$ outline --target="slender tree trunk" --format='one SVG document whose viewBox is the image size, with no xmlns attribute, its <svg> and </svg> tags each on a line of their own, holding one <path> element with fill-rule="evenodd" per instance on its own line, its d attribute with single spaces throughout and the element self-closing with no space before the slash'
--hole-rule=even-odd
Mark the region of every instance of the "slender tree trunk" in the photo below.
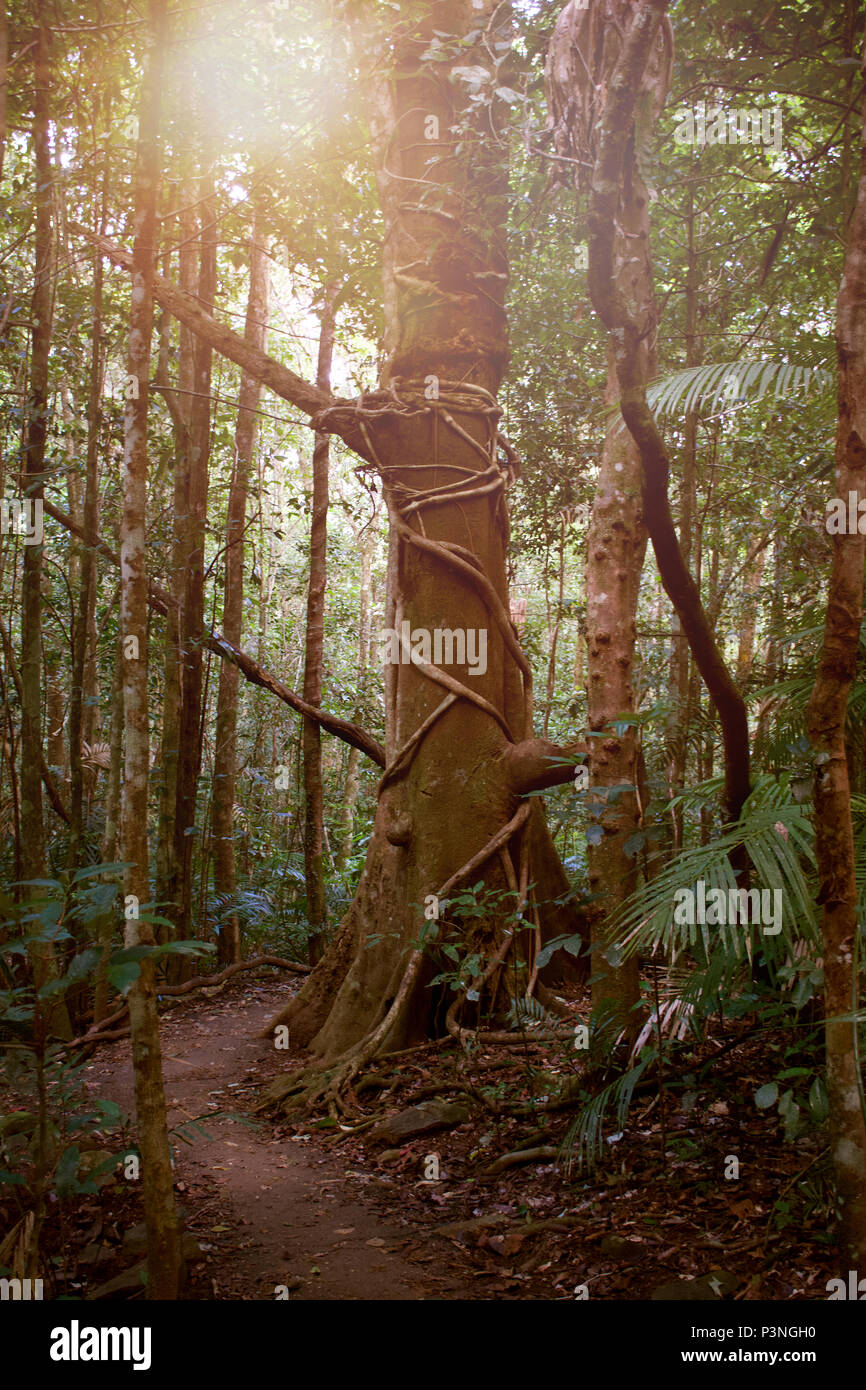
<svg viewBox="0 0 866 1390">
<path fill-rule="evenodd" d="M 691 705 L 689 697 L 691 660 L 688 642 L 675 611 L 671 618 L 673 633 L 670 668 L 670 686 L 673 698 L 666 726 L 666 744 L 668 759 L 668 795 L 672 799 L 680 794 L 685 786 Z M 684 418 L 680 505 L 679 545 L 685 567 L 691 570 L 696 499 L 698 412 L 690 409 Z M 685 311 L 686 366 L 697 366 L 702 359 L 702 341 L 698 332 L 699 285 L 699 260 L 695 242 L 695 215 L 693 195 L 689 191 L 686 212 L 687 257 Z M 681 802 L 672 811 L 672 846 L 675 852 L 683 845 L 683 811 Z"/>
<path fill-rule="evenodd" d="M 50 36 L 45 6 L 41 2 L 36 10 L 37 28 L 34 43 L 33 141 L 36 167 L 35 272 L 31 303 L 32 343 L 21 483 L 22 494 L 34 509 L 42 509 L 49 410 L 49 361 L 53 308 L 52 276 L 53 258 L 52 207 L 54 184 L 50 145 Z M 45 834 L 42 793 L 44 759 L 42 737 L 42 624 L 43 544 L 40 536 L 38 543 L 24 546 L 22 589 L 20 685 L 21 711 L 21 758 L 20 787 L 21 870 L 26 881 L 45 877 Z M 35 943 L 31 952 L 35 984 L 40 987 L 57 974 L 52 942 Z M 51 1032 L 66 1038 L 72 1036 L 67 1010 L 61 999 L 53 1001 L 42 1024 Z"/>
<path fill-rule="evenodd" d="M 548 655 L 546 693 L 543 721 L 543 733 L 546 738 L 549 734 L 549 725 L 554 703 L 556 674 L 556 661 L 559 635 L 561 627 L 565 577 L 565 517 L 561 515 L 560 522 L 559 554 L 556 616 L 554 622 L 550 625 Z"/>
<path fill-rule="evenodd" d="M 201 766 L 204 604 L 204 555 L 210 445 L 212 352 L 209 345 L 199 340 L 195 343 L 193 396 L 189 416 L 189 489 L 185 518 L 187 548 L 180 619 L 180 690 L 178 771 L 175 813 L 175 860 L 179 874 L 177 889 L 177 932 L 183 938 L 192 933 L 192 868 L 196 839 L 197 792 Z M 216 286 L 216 230 L 213 207 L 213 181 L 209 175 L 201 182 L 201 251 L 198 298 L 206 312 L 212 312 Z M 183 970 L 179 967 L 171 974 L 179 978 Z"/>
<path fill-rule="evenodd" d="M 359 636 L 357 678 L 359 697 L 356 714 L 360 715 L 360 695 L 365 683 L 369 657 L 371 618 L 371 578 L 372 540 L 369 536 L 357 541 L 360 551 Z M 337 871 L 344 874 L 353 846 L 355 810 L 360 789 L 360 753 L 356 748 L 349 748 L 343 798 L 337 866 Z"/>
<path fill-rule="evenodd" d="M 96 543 L 99 507 L 98 472 L 99 433 L 101 425 L 102 365 L 102 298 L 103 270 L 101 254 L 97 248 L 94 254 L 94 275 L 92 331 L 88 410 L 85 493 L 83 527 L 87 540 L 81 551 L 80 583 L 73 637 L 73 664 L 69 721 L 69 743 L 71 779 L 69 863 L 73 866 L 78 860 L 83 830 L 83 808 L 84 778 L 82 762 L 82 741 L 84 737 L 84 714 L 89 640 L 94 620 L 96 593 Z"/>
<path fill-rule="evenodd" d="M 34 100 L 33 139 L 36 166 L 35 275 L 31 304 L 32 344 L 21 491 L 34 508 L 41 508 L 44 494 L 44 474 L 49 408 L 49 361 L 53 306 L 52 281 L 52 223 L 53 175 L 49 140 L 50 106 L 50 38 L 43 4 L 37 10 L 38 25 L 34 53 Z M 22 689 L 20 794 L 21 798 L 22 866 L 26 879 L 45 876 L 45 836 L 42 797 L 42 626 L 41 622 L 43 547 L 41 543 L 25 545 L 23 557 L 20 676 Z"/>
<path fill-rule="evenodd" d="M 150 17 L 153 41 L 142 84 L 135 194 L 133 265 L 128 351 L 128 378 L 133 387 L 126 402 L 124 421 L 124 480 L 121 543 L 121 627 L 123 638 L 123 690 L 125 754 L 122 818 L 122 852 L 126 863 L 126 947 L 153 944 L 153 928 L 138 916 L 139 906 L 150 902 L 148 824 L 149 721 L 147 695 L 147 563 L 146 536 L 148 403 L 153 305 L 151 282 L 154 267 L 156 207 L 160 167 L 159 122 L 166 25 L 166 0 L 151 0 Z M 171 1299 L 178 1297 L 181 1263 L 164 1092 L 153 963 L 145 957 L 140 964 L 140 974 L 129 990 L 130 1024 L 148 1255 L 148 1298 Z"/>
<path fill-rule="evenodd" d="M 63 691 L 58 674 L 49 678 L 46 684 L 46 759 L 50 768 L 55 769 L 61 782 L 65 779 L 67 771 L 67 748 L 65 736 L 65 701 Z M 45 651 L 46 665 L 54 671 L 60 673 L 66 654 L 53 649 Z"/>
<path fill-rule="evenodd" d="M 0 0 L 0 179 L 2 179 L 5 153 L 7 124 L 8 64 L 7 14 L 5 0 Z"/>
<path fill-rule="evenodd" d="M 763 685 L 772 686 L 783 679 L 784 660 L 782 639 L 784 635 L 784 592 L 785 586 L 784 543 L 778 536 L 773 546 L 773 577 L 767 637 L 764 645 L 763 656 L 764 667 Z M 780 704 L 778 696 L 769 695 L 761 702 L 758 711 L 754 743 L 757 750 L 762 750 L 769 735 L 770 720 Z"/>
<path fill-rule="evenodd" d="M 756 629 L 759 610 L 759 598 L 766 558 L 766 546 L 758 551 L 748 566 L 745 581 L 744 611 L 740 628 L 736 665 L 736 678 L 740 688 L 744 688 L 750 677 L 753 661 Z"/>
<path fill-rule="evenodd" d="M 118 636 L 115 654 L 115 663 L 111 694 L 111 709 L 109 735 L 110 758 L 105 799 L 106 812 L 105 827 L 102 845 L 102 858 L 105 863 L 117 862 L 122 793 L 123 745 L 123 650 L 122 635 Z"/>
<path fill-rule="evenodd" d="M 164 388 L 168 381 L 170 323 L 166 319 L 161 326 L 161 344 L 158 376 L 171 414 L 175 448 L 172 507 L 173 526 L 171 594 L 173 600 L 166 611 L 160 763 L 159 826 L 157 849 L 157 895 L 162 914 L 171 920 L 179 933 L 182 895 L 182 868 L 177 830 L 181 737 L 181 628 L 186 597 L 186 582 L 190 536 L 189 492 L 191 459 L 190 420 L 195 379 L 195 337 L 181 324 L 177 360 L 177 391 L 170 394 Z M 179 216 L 180 241 L 178 278 L 181 291 L 192 295 L 196 286 L 197 267 L 196 224 L 192 210 L 186 207 Z M 183 181 L 180 190 L 181 199 L 191 195 L 192 187 Z"/>
<path fill-rule="evenodd" d="M 636 731 L 632 725 L 619 732 L 615 726 L 618 715 L 634 712 L 633 672 L 636 638 L 636 614 L 646 539 L 640 501 L 640 463 L 634 443 L 616 421 L 609 429 L 603 446 L 587 544 L 586 591 L 587 617 L 587 726 L 592 735 L 588 740 L 590 824 L 600 827 L 603 838 L 587 842 L 589 891 L 599 897 L 592 918 L 592 990 L 594 1011 L 613 1016 L 618 1027 L 633 1036 L 639 1023 L 635 1009 L 640 999 L 639 960 L 634 954 L 618 965 L 606 955 L 613 943 L 608 923 L 635 888 L 638 856 L 624 847 L 638 826 Z M 620 208 L 619 221 L 624 230 L 634 233 L 634 224 L 647 223 L 645 198 Z M 615 369 L 610 359 L 606 402 L 617 400 Z M 620 250 L 623 266 L 632 252 L 623 235 Z M 646 286 L 638 285 L 635 292 L 646 293 Z M 647 376 L 654 367 L 647 357 Z M 610 796 L 612 786 L 621 789 Z"/>
<path fill-rule="evenodd" d="M 310 704 L 321 704 L 325 600 L 327 572 L 327 524 L 329 500 L 329 436 L 317 430 L 315 435 L 312 466 L 313 483 L 303 696 Z M 303 726 L 303 757 L 305 812 L 304 833 L 304 853 L 310 963 L 314 964 L 321 958 L 327 926 L 327 908 L 323 851 L 324 841 L 324 792 L 323 788 L 321 734 L 318 723 L 305 718 Z M 320 330 L 316 384 L 320 390 L 329 392 L 335 329 L 336 285 L 326 289 L 320 315 Z"/>
<path fill-rule="evenodd" d="M 122 633 L 119 633 L 115 646 L 115 659 L 111 698 L 109 734 L 109 764 L 105 797 L 105 826 L 100 855 L 104 863 L 110 864 L 118 862 L 118 840 L 120 828 L 124 745 L 123 718 L 124 666 Z M 97 932 L 101 954 L 96 970 L 94 984 L 94 1024 L 99 1023 L 109 1012 L 109 983 L 108 973 L 113 935 L 113 924 L 110 918 L 98 925 Z"/>
<path fill-rule="evenodd" d="M 814 793 L 817 855 L 823 908 L 823 953 L 825 984 L 825 1039 L 832 1157 L 842 1206 L 841 1272 L 866 1269 L 866 1135 L 858 1045 L 859 937 L 853 829 L 845 728 L 849 692 L 856 673 L 863 611 L 865 541 L 861 534 L 838 534 L 832 537 L 833 552 L 823 644 L 807 717 L 807 730 L 815 757 Z M 866 105 L 864 101 L 857 200 L 849 229 L 837 309 L 838 414 L 835 482 L 836 496 L 866 498 Z"/>
<path fill-rule="evenodd" d="M 618 1027 L 632 1036 L 638 1025 L 635 1007 L 640 998 L 637 956 L 617 964 L 609 923 L 636 885 L 637 853 L 625 847 L 639 824 L 636 729 L 616 730 L 615 719 L 636 709 L 632 678 L 636 639 L 636 613 L 647 537 L 642 514 L 640 455 L 634 441 L 617 418 L 605 437 L 587 544 L 586 590 L 587 674 L 591 827 L 588 855 L 590 889 L 599 898 L 593 916 L 593 1007 L 612 1016 Z M 576 155 L 582 171 L 596 159 L 600 128 L 607 118 L 610 76 L 621 51 L 621 25 L 630 12 L 629 0 L 593 0 L 588 8 L 569 3 L 559 17 L 547 58 L 546 79 L 555 141 L 559 154 Z M 650 228 L 648 192 L 633 155 L 618 193 L 611 249 L 611 274 L 628 302 L 643 304 L 652 300 L 652 273 L 647 248 Z M 644 107 L 659 113 L 664 106 L 670 73 L 670 45 L 660 33 L 642 89 Z M 655 372 L 655 350 L 649 337 L 641 343 L 634 365 L 635 379 L 645 385 Z M 609 345 L 606 403 L 615 404 L 620 389 L 613 351 Z M 573 179 L 578 188 L 587 185 L 582 172 Z"/>
<path fill-rule="evenodd" d="M 246 512 L 249 476 L 256 441 L 257 410 L 262 392 L 258 380 L 246 373 L 242 374 L 235 437 L 235 455 L 228 502 L 222 635 L 237 648 L 242 642 Z M 234 809 L 237 773 L 238 668 L 229 662 L 222 662 L 219 676 L 214 764 L 212 820 L 214 887 L 217 894 L 233 894 L 237 886 Z M 254 218 L 250 241 L 250 281 L 244 338 L 263 352 L 266 344 L 269 292 L 269 265 L 266 245 L 260 240 Z M 219 956 L 226 964 L 241 960 L 239 921 L 234 915 L 226 923 L 219 937 Z"/>
</svg>

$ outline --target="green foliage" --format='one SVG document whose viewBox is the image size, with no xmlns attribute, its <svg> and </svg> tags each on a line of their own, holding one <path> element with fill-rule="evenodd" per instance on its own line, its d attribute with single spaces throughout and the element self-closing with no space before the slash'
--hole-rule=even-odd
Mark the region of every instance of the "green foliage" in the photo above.
<svg viewBox="0 0 866 1390">
<path fill-rule="evenodd" d="M 739 823 L 708 844 L 686 849 L 666 863 L 626 902 L 617 919 L 618 940 L 625 953 L 664 951 L 673 962 L 683 952 L 692 952 L 702 962 L 719 953 L 724 960 L 727 979 L 744 959 L 752 959 L 754 946 L 749 931 L 738 924 L 713 927 L 674 921 L 674 906 L 679 889 L 693 890 L 700 879 L 708 888 L 737 889 L 737 882 L 731 858 L 737 850 L 745 849 L 758 886 L 782 890 L 782 929 L 776 936 L 762 935 L 759 944 L 765 957 L 780 966 L 802 940 L 815 949 L 819 940 L 814 905 L 814 870 L 813 830 L 807 806 L 792 798 L 788 777 L 760 776 L 744 807 Z M 674 800 L 686 803 L 696 795 L 692 791 Z"/>
<path fill-rule="evenodd" d="M 24 1104 L 0 1116 L 0 1186 L 10 1187 L 22 1210 L 52 1191 L 60 1201 L 82 1194 L 94 1194 L 114 1170 L 124 1150 L 129 1117 L 114 1101 L 89 1096 L 84 1081 L 84 1062 L 72 1060 L 62 1046 L 41 1047 L 0 1042 L 0 1075 L 9 1095 L 19 1097 Z M 100 1157 L 112 1132 L 115 1136 L 116 1151 Z M 5 1015 L 0 1016 L 0 1029 L 5 1022 Z M 98 1161 L 89 1161 L 94 1153 Z"/>
<path fill-rule="evenodd" d="M 584 1093 L 579 1114 L 567 1131 L 562 1144 L 563 1153 L 571 1162 L 576 1149 L 578 1166 L 592 1169 L 604 1152 L 604 1121 L 609 1112 L 615 1110 L 616 1128 L 621 1133 L 624 1128 L 636 1086 L 654 1058 L 654 1051 L 647 1047 L 635 1065 L 608 1084 L 596 1094 Z"/>
<path fill-rule="evenodd" d="M 647 390 L 647 402 L 656 414 L 685 414 L 699 407 L 710 412 L 759 401 L 772 390 L 775 399 L 788 400 L 799 394 L 806 395 L 811 391 L 826 397 L 834 382 L 834 375 L 823 367 L 806 367 L 784 362 L 742 360 L 734 362 L 711 363 L 675 372 L 652 383 Z"/>
</svg>

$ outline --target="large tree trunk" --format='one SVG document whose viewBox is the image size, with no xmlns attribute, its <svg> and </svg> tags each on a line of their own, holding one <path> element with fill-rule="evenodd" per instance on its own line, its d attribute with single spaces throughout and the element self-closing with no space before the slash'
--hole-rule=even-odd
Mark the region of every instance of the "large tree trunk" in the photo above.
<svg viewBox="0 0 866 1390">
<path fill-rule="evenodd" d="M 312 495 L 309 578 L 307 599 L 303 698 L 317 707 L 321 702 L 327 558 L 327 530 L 329 499 L 329 435 L 317 430 L 314 439 L 312 466 Z M 327 923 L 324 859 L 324 793 L 322 777 L 321 731 L 316 721 L 305 719 L 303 724 L 304 820 L 304 849 L 309 961 L 314 964 L 322 957 Z M 335 331 L 336 286 L 325 289 L 321 310 L 316 384 L 320 390 L 329 391 Z"/>
<path fill-rule="evenodd" d="M 147 663 L 147 563 L 145 530 L 147 493 L 147 425 L 153 305 L 151 286 L 160 160 L 158 133 L 166 22 L 166 0 L 151 0 L 150 15 L 154 42 L 143 78 L 135 196 L 133 266 L 128 351 L 128 379 L 137 385 L 127 399 L 124 420 L 124 479 L 121 557 L 121 625 L 123 637 L 125 756 L 122 819 L 122 854 L 129 866 L 125 875 L 127 948 L 154 942 L 152 927 L 138 917 L 138 908 L 149 901 L 148 801 L 149 733 Z M 128 991 L 136 1104 L 148 1254 L 148 1298 L 176 1299 L 181 1272 L 180 1253 L 163 1082 L 153 963 L 146 958 L 140 962 L 140 975 Z"/>
<path fill-rule="evenodd" d="M 246 373 L 242 374 L 235 434 L 235 455 L 228 501 L 222 635 L 237 648 L 242 641 L 246 511 L 250 468 L 255 447 L 258 406 L 261 394 L 260 382 Z M 237 772 L 237 738 L 239 670 L 233 663 L 223 661 L 220 668 L 217 709 L 213 783 L 212 829 L 214 888 L 217 894 L 233 894 L 236 889 L 236 870 L 234 808 Z M 244 337 L 261 351 L 265 349 L 269 298 L 269 270 L 267 250 L 258 238 L 255 216 L 250 236 L 250 280 Z M 241 959 L 239 920 L 234 914 L 225 923 L 219 939 L 219 958 L 228 965 Z"/>
<path fill-rule="evenodd" d="M 486 3 L 482 14 L 465 0 L 425 5 L 422 21 L 397 20 L 393 33 L 393 73 L 376 77 L 372 123 L 385 225 L 386 348 L 389 356 L 382 388 L 354 405 L 332 407 L 320 420 L 341 434 L 354 427 L 381 476 L 391 519 L 386 620 L 390 632 L 416 636 L 386 647 L 386 771 L 381 781 L 369 856 L 353 903 L 331 947 L 278 1021 L 288 1022 L 292 1039 L 328 1060 L 342 1055 L 355 1068 L 375 1052 L 420 1041 L 441 1023 L 437 997 L 428 987 L 434 964 L 416 947 L 428 894 L 443 898 L 452 887 L 483 879 L 485 891 L 507 894 L 535 880 L 539 899 L 553 900 L 556 859 L 538 803 L 521 802 L 528 790 L 561 784 L 574 772 L 551 761 L 564 751 L 532 736 L 530 670 L 508 616 L 505 554 L 508 539 L 505 487 L 515 462 L 496 430 L 499 411 L 494 398 L 507 360 L 503 301 L 507 266 L 505 253 L 506 168 L 497 133 L 498 98 L 478 115 L 448 63 L 420 62 L 434 31 L 467 33 L 487 24 L 487 42 L 509 38 L 501 8 Z M 492 964 L 488 985 L 513 938 L 502 936 L 507 917 L 503 896 L 492 898 L 471 944 Z M 486 662 L 472 661 L 470 652 L 425 650 L 423 635 L 457 627 L 486 641 Z M 480 996 L 471 1006 L 461 993 L 449 1013 L 448 1027 L 477 1022 L 486 998 L 480 977 L 474 982 Z M 471 45 L 461 54 L 461 62 L 489 65 L 491 48 Z M 278 1084 L 273 1095 L 290 1092 L 303 1082 Z"/>
<path fill-rule="evenodd" d="M 823 646 L 807 716 L 807 730 L 816 758 L 814 789 L 817 853 L 823 909 L 823 952 L 825 983 L 825 1038 L 832 1156 L 842 1208 L 841 1272 L 866 1267 L 866 1136 L 858 1048 L 858 989 L 859 981 L 857 893 L 848 762 L 846 758 L 845 725 L 849 692 L 856 672 L 863 611 L 864 538 L 856 533 L 834 535 Z M 837 311 L 838 413 L 835 484 L 837 497 L 866 497 L 866 105 L 864 101 L 858 193 L 848 237 Z"/>
</svg>

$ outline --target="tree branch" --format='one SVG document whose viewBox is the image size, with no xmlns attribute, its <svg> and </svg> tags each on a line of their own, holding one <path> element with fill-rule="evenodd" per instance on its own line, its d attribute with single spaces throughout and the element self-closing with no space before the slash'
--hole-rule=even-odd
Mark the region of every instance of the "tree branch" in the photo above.
<svg viewBox="0 0 866 1390">
<path fill-rule="evenodd" d="M 268 690 L 297 712 L 313 720 L 328 732 L 367 755 L 377 766 L 385 768 L 385 755 L 383 747 L 368 733 L 355 724 L 328 713 L 309 704 L 264 669 L 247 654 L 234 646 L 218 633 L 205 628 L 202 637 L 203 645 L 223 659 L 231 661 L 251 683 Z M 157 612 L 165 616 L 173 605 L 171 597 L 160 585 L 151 580 L 148 585 L 148 603 Z M 88 536 L 68 515 L 45 499 L 44 510 L 70 532 L 90 545 Z M 98 536 L 94 548 L 112 564 L 119 567 L 120 557 Z"/>
<path fill-rule="evenodd" d="M 575 774 L 575 755 L 586 755 L 587 750 L 584 742 L 579 741 L 564 747 L 545 739 L 532 738 L 508 746 L 503 755 L 509 784 L 512 791 L 525 796 L 528 792 L 545 790 L 572 782 Z"/>
<path fill-rule="evenodd" d="M 153 296 L 158 303 L 201 340 L 238 365 L 251 377 L 257 380 L 310 417 L 310 427 L 338 434 L 353 451 L 366 460 L 373 462 L 353 402 L 335 397 L 308 382 L 201 309 L 195 298 L 178 289 L 163 277 L 155 274 L 153 280 Z M 93 242 L 113 265 L 130 271 L 132 263 L 131 254 L 111 240 L 75 223 L 69 223 L 69 229 Z M 317 424 L 316 416 L 337 405 L 346 406 L 326 429 Z"/>
</svg>

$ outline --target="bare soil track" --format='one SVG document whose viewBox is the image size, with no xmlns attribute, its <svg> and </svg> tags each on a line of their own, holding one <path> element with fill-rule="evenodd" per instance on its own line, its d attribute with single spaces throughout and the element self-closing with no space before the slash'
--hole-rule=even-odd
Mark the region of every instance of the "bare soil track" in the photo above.
<svg viewBox="0 0 866 1390">
<path fill-rule="evenodd" d="M 291 1300 L 569 1300 L 583 1287 L 592 1299 L 823 1299 L 835 1260 L 824 1211 L 796 1187 L 814 1169 L 822 1149 L 818 1135 L 787 1146 L 777 1121 L 754 1106 L 753 1089 L 767 1073 L 766 1043 L 735 1021 L 707 1041 L 692 1064 L 697 1078 L 689 1098 L 667 1093 L 662 1128 L 654 1086 L 636 1100 L 624 1135 L 612 1135 L 594 1172 L 570 1171 L 559 1150 L 576 1110 L 537 1113 L 527 1102 L 573 1059 L 563 1058 L 561 1044 L 499 1049 L 422 1048 L 404 1057 L 384 1076 L 367 1072 L 355 1091 L 363 1129 L 344 1133 L 327 1120 L 293 1124 L 255 1111 L 269 1080 L 304 1062 L 257 1035 L 285 999 L 288 981 L 240 976 L 172 1004 L 161 1023 L 169 1121 L 175 1132 L 177 1195 L 201 1254 L 190 1261 L 188 1299 L 274 1299 L 281 1286 Z M 101 1239 L 111 1254 L 106 1266 L 83 1271 L 83 1253 L 68 1276 L 84 1298 L 143 1253 L 119 1242 L 141 1216 L 137 1199 L 122 1180 L 78 1212 L 81 1245 Z M 457 1097 L 463 1117 L 434 1134 L 386 1138 L 367 1128 L 429 1097 Z M 100 1048 L 84 1072 L 91 1090 L 134 1110 L 129 1043 L 123 1039 Z M 424 1182 L 427 1153 L 441 1161 L 441 1181 Z M 740 1178 L 727 1182 L 725 1166 L 731 1153 L 740 1156 Z M 140 1280 L 133 1274 L 118 1297 L 143 1297 Z M 494 1099 L 504 1087 L 509 1103 Z"/>
<path fill-rule="evenodd" d="M 384 1222 L 356 1192 L 367 1177 L 362 1173 L 354 1183 L 339 1152 L 327 1154 L 314 1137 L 278 1132 L 270 1121 L 250 1114 L 264 1081 L 288 1066 L 287 1056 L 256 1035 L 286 996 L 286 979 L 259 981 L 231 980 L 215 998 L 186 1002 L 161 1022 L 163 1058 L 170 1127 L 179 1128 L 212 1112 L 217 1117 L 200 1119 L 209 1137 L 190 1135 L 194 1142 L 176 1144 L 178 1198 L 187 1213 L 186 1225 L 202 1247 L 202 1259 L 191 1267 L 189 1296 L 208 1299 L 275 1299 L 278 1286 L 286 1286 L 291 1300 L 390 1300 L 457 1299 L 479 1295 L 456 1278 L 423 1270 L 406 1255 L 407 1229 Z M 86 1070 L 89 1088 L 133 1111 L 133 1082 L 128 1040 L 104 1047 Z"/>
</svg>

